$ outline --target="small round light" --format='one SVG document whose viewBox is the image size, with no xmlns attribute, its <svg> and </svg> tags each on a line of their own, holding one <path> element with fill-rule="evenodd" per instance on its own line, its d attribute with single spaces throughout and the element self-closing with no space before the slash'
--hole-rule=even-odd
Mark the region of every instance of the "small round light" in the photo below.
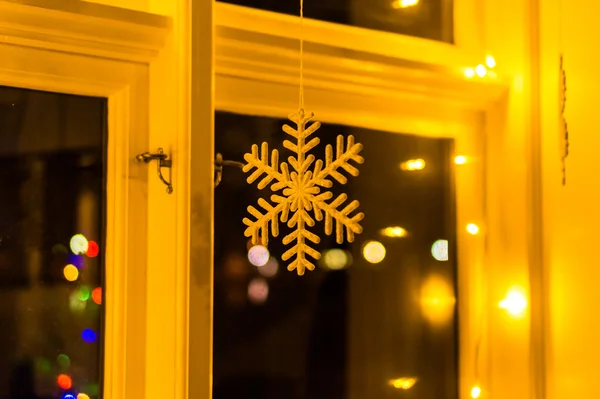
<svg viewBox="0 0 600 399">
<path fill-rule="evenodd" d="M 71 377 L 65 374 L 60 374 L 57 378 L 57 382 L 60 388 L 64 390 L 70 389 L 72 386 L 72 381 Z"/>
<path fill-rule="evenodd" d="M 464 72 L 465 76 L 468 78 L 473 78 L 475 75 L 475 69 L 473 68 L 466 68 Z"/>
<path fill-rule="evenodd" d="M 471 398 L 473 399 L 477 399 L 480 397 L 481 393 L 481 388 L 478 386 L 474 386 L 471 390 Z"/>
<path fill-rule="evenodd" d="M 494 68 L 496 65 L 496 61 L 493 56 L 487 56 L 486 59 L 486 63 L 487 67 L 492 68 Z"/>
<path fill-rule="evenodd" d="M 86 254 L 88 250 L 89 244 L 87 239 L 81 234 L 76 234 L 71 238 L 70 243 L 70 247 L 73 254 L 80 255 Z"/>
<path fill-rule="evenodd" d="M 485 66 L 481 64 L 476 66 L 475 71 L 478 77 L 483 77 L 487 74 L 487 70 Z"/>
<path fill-rule="evenodd" d="M 268 262 L 270 254 L 267 248 L 261 245 L 254 245 L 248 252 L 248 258 L 251 264 L 257 267 L 262 267 Z"/>
<path fill-rule="evenodd" d="M 90 290 L 87 286 L 83 285 L 79 287 L 78 294 L 78 298 L 82 301 L 86 301 L 89 299 L 90 295 Z"/>
<path fill-rule="evenodd" d="M 466 157 L 462 155 L 457 155 L 454 160 L 455 164 L 459 165 L 463 165 L 467 163 L 467 159 Z"/>
<path fill-rule="evenodd" d="M 278 271 L 279 265 L 277 260 L 272 256 L 271 256 L 268 261 L 264 266 L 257 268 L 258 272 L 265 277 L 271 277 L 275 276 Z"/>
<path fill-rule="evenodd" d="M 499 307 L 507 311 L 511 315 L 516 317 L 522 315 L 525 311 L 527 307 L 527 300 L 524 294 L 518 289 L 514 288 L 509 291 L 504 299 L 499 303 Z"/>
<path fill-rule="evenodd" d="M 65 393 L 62 397 L 62 399 L 76 399 L 76 396 L 74 394 L 70 393 Z"/>
<path fill-rule="evenodd" d="M 475 224 L 471 223 L 466 226 L 466 229 L 469 234 L 475 235 L 479 233 L 479 227 Z"/>
<path fill-rule="evenodd" d="M 99 248 L 98 244 L 94 241 L 89 241 L 88 244 L 88 248 L 86 254 L 88 257 L 93 258 L 98 256 L 99 252 Z"/>
<path fill-rule="evenodd" d="M 321 264 L 326 268 L 332 270 L 339 270 L 343 269 L 349 265 L 351 260 L 350 255 L 345 251 L 341 249 L 331 249 L 324 252 L 321 260 Z"/>
<path fill-rule="evenodd" d="M 366 243 L 363 249 L 363 255 L 365 259 L 369 262 L 374 264 L 379 263 L 385 258 L 386 254 L 386 250 L 383 244 L 379 242 L 375 241 L 371 241 Z"/>
<path fill-rule="evenodd" d="M 449 258 L 448 253 L 448 241 L 446 240 L 440 239 L 435 242 L 432 246 L 431 251 L 432 255 L 436 260 L 441 261 L 448 261 Z"/>
<path fill-rule="evenodd" d="M 77 399 L 90 399 L 90 398 L 87 394 L 83 393 L 80 393 L 77 395 Z"/>
<path fill-rule="evenodd" d="M 69 264 L 63 269 L 63 272 L 65 279 L 71 282 L 77 280 L 79 273 L 78 269 L 73 265 Z"/>
<path fill-rule="evenodd" d="M 269 287 L 267 281 L 261 278 L 256 278 L 251 281 L 248 287 L 248 297 L 251 302 L 255 304 L 260 304 L 264 303 L 267 299 L 269 292 Z"/>
<path fill-rule="evenodd" d="M 89 329 L 85 329 L 82 333 L 82 338 L 84 342 L 89 343 L 93 343 L 95 342 L 97 338 L 96 334 L 93 330 Z"/>
<path fill-rule="evenodd" d="M 70 364 L 70 359 L 67 355 L 63 354 L 59 354 L 57 357 L 57 362 L 63 371 L 69 368 Z"/>
<path fill-rule="evenodd" d="M 100 287 L 96 287 L 92 292 L 91 297 L 92 295 L 92 299 L 96 304 L 100 305 L 102 301 L 102 288 Z"/>
<path fill-rule="evenodd" d="M 68 263 L 73 265 L 80 269 L 84 266 L 84 259 L 82 256 L 78 255 L 70 254 L 69 256 Z"/>
<path fill-rule="evenodd" d="M 407 171 L 419 171 L 424 169 L 426 165 L 426 162 L 422 159 L 415 159 L 413 160 L 408 160 L 402 163 L 400 166 L 401 169 Z"/>
</svg>

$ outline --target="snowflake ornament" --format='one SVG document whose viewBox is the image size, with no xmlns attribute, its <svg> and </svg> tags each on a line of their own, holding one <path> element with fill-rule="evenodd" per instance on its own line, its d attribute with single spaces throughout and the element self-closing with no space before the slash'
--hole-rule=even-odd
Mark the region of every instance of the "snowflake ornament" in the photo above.
<svg viewBox="0 0 600 399">
<path fill-rule="evenodd" d="M 314 113 L 306 114 L 302 110 L 290 115 L 289 119 L 297 125 L 296 130 L 288 125 L 283 125 L 283 131 L 294 138 L 296 143 L 284 139 L 283 146 L 295 154 L 279 165 L 279 154 L 276 149 L 269 154 L 268 144 L 263 141 L 260 156 L 258 146 L 253 144 L 251 153 L 245 154 L 244 158 L 247 163 L 243 168 L 244 173 L 252 172 L 246 181 L 251 184 L 260 178 L 258 189 L 265 189 L 270 183 L 272 192 L 271 203 L 262 198 L 257 201 L 263 212 L 252 206 L 248 206 L 248 211 L 255 219 L 244 218 L 243 223 L 247 226 L 245 237 L 252 237 L 252 243 L 267 246 L 269 235 L 269 223 L 272 236 L 276 238 L 279 234 L 279 222 L 285 223 L 294 230 L 283 238 L 283 245 L 295 244 L 282 255 L 282 260 L 286 261 L 296 255 L 295 259 L 287 266 L 289 271 L 296 270 L 298 275 L 303 275 L 306 269 L 314 270 L 315 266 L 305 257 L 308 255 L 318 261 L 321 254 L 309 245 L 320 243 L 320 237 L 307 229 L 319 221 L 325 220 L 325 233 L 331 236 L 335 220 L 337 243 L 343 243 L 345 226 L 347 242 L 353 242 L 355 234 L 359 234 L 363 231 L 359 223 L 364 217 L 363 213 L 352 214 L 359 206 L 359 201 L 353 200 L 342 209 L 338 209 L 349 199 L 345 193 L 332 200 L 333 196 L 331 192 L 321 190 L 334 186 L 331 178 L 344 185 L 348 179 L 339 171 L 340 167 L 354 177 L 360 173 L 350 160 L 362 165 L 364 159 L 359 154 L 363 147 L 360 143 L 355 143 L 352 135 L 348 136 L 345 150 L 343 135 L 338 135 L 335 160 L 331 144 L 326 146 L 325 162 L 308 153 L 320 143 L 319 137 L 308 138 L 320 128 L 321 124 L 316 121 L 309 126 L 306 125 L 313 117 Z"/>
</svg>

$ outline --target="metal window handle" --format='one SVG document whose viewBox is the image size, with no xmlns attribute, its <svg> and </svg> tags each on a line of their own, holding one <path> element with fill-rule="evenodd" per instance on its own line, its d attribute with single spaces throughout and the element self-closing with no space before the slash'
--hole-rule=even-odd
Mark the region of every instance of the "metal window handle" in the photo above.
<svg viewBox="0 0 600 399">
<path fill-rule="evenodd" d="M 149 163 L 155 160 L 157 161 L 157 173 L 159 178 L 167 187 L 166 191 L 170 195 L 173 191 L 172 180 L 172 161 L 167 154 L 165 154 L 162 148 L 158 148 L 157 153 L 153 153 L 147 152 L 137 155 L 136 158 L 139 162 Z M 165 178 L 162 171 L 163 167 L 169 169 L 169 178 L 167 181 Z"/>
</svg>

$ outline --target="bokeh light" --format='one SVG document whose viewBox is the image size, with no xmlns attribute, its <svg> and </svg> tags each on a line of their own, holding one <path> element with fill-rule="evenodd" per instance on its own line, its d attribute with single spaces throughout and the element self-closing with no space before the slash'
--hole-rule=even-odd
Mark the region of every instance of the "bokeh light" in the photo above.
<svg viewBox="0 0 600 399">
<path fill-rule="evenodd" d="M 489 54 L 486 58 L 486 65 L 490 68 L 495 68 L 496 66 L 496 61 L 494 57 L 490 55 Z"/>
<path fill-rule="evenodd" d="M 89 244 L 87 239 L 81 234 L 76 234 L 71 238 L 70 243 L 70 247 L 73 254 L 80 255 L 86 254 L 87 253 Z"/>
<path fill-rule="evenodd" d="M 83 300 L 80 299 L 79 290 L 75 290 L 70 294 L 69 299 L 69 307 L 72 312 L 78 314 L 82 313 L 86 308 L 87 306 L 87 301 Z"/>
<path fill-rule="evenodd" d="M 62 399 L 77 399 L 75 395 L 71 393 L 65 393 L 62 397 Z"/>
<path fill-rule="evenodd" d="M 385 258 L 386 254 L 386 250 L 383 244 L 377 241 L 371 241 L 366 243 L 363 249 L 363 255 L 365 259 L 369 262 L 374 264 L 379 263 Z"/>
<path fill-rule="evenodd" d="M 467 232 L 470 234 L 475 235 L 479 233 L 479 226 L 473 223 L 469 223 L 466 227 Z"/>
<path fill-rule="evenodd" d="M 421 309 L 424 317 L 433 325 L 439 326 L 444 325 L 451 321 L 454 314 L 455 305 L 456 301 L 452 285 L 446 277 L 434 275 L 428 277 L 421 288 Z"/>
<path fill-rule="evenodd" d="M 80 393 L 77 395 L 77 399 L 90 399 L 90 398 L 87 394 L 83 393 Z"/>
<path fill-rule="evenodd" d="M 390 381 L 390 385 L 391 385 L 395 388 L 405 390 L 407 390 L 413 387 L 417 381 L 417 378 L 409 377 L 405 377 L 396 379 Z"/>
<path fill-rule="evenodd" d="M 258 272 L 265 277 L 272 277 L 276 275 L 278 271 L 279 265 L 277 260 L 272 256 L 271 256 L 265 265 L 261 267 L 257 268 Z"/>
<path fill-rule="evenodd" d="M 248 290 L 248 297 L 251 302 L 255 304 L 262 304 L 268 299 L 269 289 L 267 281 L 261 278 L 255 278 L 249 283 Z"/>
<path fill-rule="evenodd" d="M 78 295 L 79 299 L 83 301 L 87 301 L 89 299 L 90 295 L 90 290 L 87 286 L 83 285 L 79 287 L 78 291 Z"/>
<path fill-rule="evenodd" d="M 270 255 L 268 249 L 261 245 L 252 246 L 248 252 L 248 258 L 251 264 L 257 267 L 261 267 L 265 265 L 268 261 Z"/>
<path fill-rule="evenodd" d="M 407 171 L 419 171 L 424 169 L 426 165 L 426 162 L 422 159 L 413 159 L 415 160 L 410 160 L 403 162 L 400 166 L 401 169 Z"/>
<path fill-rule="evenodd" d="M 71 388 L 72 386 L 72 381 L 71 377 L 65 374 L 60 374 L 57 378 L 57 383 L 61 389 L 66 390 Z"/>
<path fill-rule="evenodd" d="M 68 263 L 73 265 L 80 269 L 84 266 L 84 260 L 83 256 L 71 254 L 69 256 Z"/>
<path fill-rule="evenodd" d="M 99 248 L 98 244 L 94 241 L 89 241 L 88 244 L 88 249 L 86 253 L 87 256 L 91 258 L 97 257 L 99 253 Z"/>
<path fill-rule="evenodd" d="M 525 295 L 521 289 L 517 288 L 511 288 L 507 293 L 504 299 L 499 303 L 499 307 L 507 311 L 511 315 L 517 317 L 523 315 L 527 307 L 527 300 Z"/>
<path fill-rule="evenodd" d="M 96 304 L 100 305 L 102 301 L 102 288 L 100 287 L 96 287 L 92 292 L 91 297 L 92 295 L 92 299 Z"/>
<path fill-rule="evenodd" d="M 393 238 L 398 238 L 405 237 L 409 234 L 408 233 L 404 228 L 398 226 L 395 226 L 391 227 L 387 227 L 383 229 L 380 230 L 380 234 L 383 236 Z"/>
<path fill-rule="evenodd" d="M 464 75 L 468 78 L 473 78 L 475 75 L 475 69 L 473 68 L 466 68 L 464 71 Z"/>
<path fill-rule="evenodd" d="M 435 242 L 432 246 L 431 251 L 432 255 L 436 260 L 441 261 L 448 261 L 449 257 L 448 252 L 448 241 L 446 240 L 440 239 Z"/>
<path fill-rule="evenodd" d="M 351 264 L 351 255 L 344 250 L 335 248 L 337 249 L 331 249 L 324 251 L 320 261 L 321 264 L 324 268 L 332 270 L 339 270 L 343 269 Z"/>
<path fill-rule="evenodd" d="M 39 373 L 44 374 L 50 373 L 50 372 L 52 368 L 51 364 L 47 359 L 41 358 L 36 358 L 35 361 L 35 368 Z"/>
<path fill-rule="evenodd" d="M 454 160 L 455 164 L 459 165 L 463 165 L 467 163 L 467 159 L 466 157 L 462 155 L 457 155 Z"/>
<path fill-rule="evenodd" d="M 481 393 L 481 388 L 478 386 L 474 386 L 471 390 L 471 398 L 476 399 L 477 399 L 480 397 Z"/>
<path fill-rule="evenodd" d="M 64 276 L 68 281 L 72 282 L 78 279 L 79 273 L 78 269 L 73 265 L 70 264 L 64 267 L 63 272 Z"/>
<path fill-rule="evenodd" d="M 475 71 L 478 77 L 485 77 L 483 76 L 487 75 L 487 70 L 485 66 L 481 64 L 480 64 L 476 66 Z"/>
<path fill-rule="evenodd" d="M 70 365 L 70 359 L 67 355 L 63 354 L 59 354 L 57 357 L 57 362 L 61 369 L 64 370 L 68 369 Z"/>
<path fill-rule="evenodd" d="M 89 343 L 93 343 L 95 342 L 97 338 L 96 334 L 93 330 L 89 329 L 85 329 L 82 333 L 82 338 L 84 342 Z"/>
</svg>

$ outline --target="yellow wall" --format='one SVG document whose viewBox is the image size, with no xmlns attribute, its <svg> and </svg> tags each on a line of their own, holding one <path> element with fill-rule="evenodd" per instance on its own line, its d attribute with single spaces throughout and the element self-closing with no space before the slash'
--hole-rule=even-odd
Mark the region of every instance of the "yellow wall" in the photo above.
<svg viewBox="0 0 600 399">
<path fill-rule="evenodd" d="M 597 16 L 600 11 L 600 3 L 582 0 L 563 1 L 562 6 L 555 0 L 542 4 L 542 107 L 544 194 L 544 243 L 549 297 L 548 326 L 548 375 L 549 399 L 576 398 L 600 398 L 600 385 L 597 380 L 600 354 L 600 314 L 597 307 L 600 302 L 600 262 L 598 258 L 598 227 L 600 223 L 600 150 L 600 79 L 598 75 L 597 47 L 600 42 L 600 27 Z M 567 161 L 567 185 L 562 187 L 560 169 L 557 92 L 558 72 L 558 53 L 561 47 L 564 53 L 568 85 L 567 119 L 570 133 L 570 155 Z M 562 25 L 562 41 L 560 35 Z"/>
</svg>

